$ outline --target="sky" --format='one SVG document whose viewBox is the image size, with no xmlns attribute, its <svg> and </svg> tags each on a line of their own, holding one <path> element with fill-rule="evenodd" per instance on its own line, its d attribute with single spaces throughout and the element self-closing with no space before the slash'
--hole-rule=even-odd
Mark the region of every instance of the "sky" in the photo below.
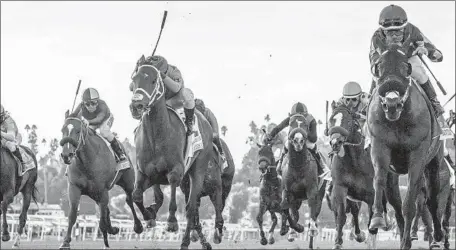
<svg viewBox="0 0 456 250">
<path fill-rule="evenodd" d="M 317 119 L 325 121 L 325 101 L 340 98 L 344 83 L 356 80 L 366 92 L 370 89 L 371 76 L 368 56 L 372 34 L 378 27 L 378 17 L 382 8 L 390 4 L 398 4 L 406 10 L 410 22 L 417 26 L 443 52 L 444 60 L 440 63 L 427 63 L 448 93 L 446 97 L 435 87 L 442 105 L 455 91 L 455 1 L 361 2 L 272 2 L 225 2 L 221 1 L 181 2 L 121 2 L 95 1 L 37 2 L 1 1 L 1 102 L 12 115 L 25 138 L 25 124 L 37 124 L 39 137 L 60 139 L 65 110 L 72 108 L 78 80 L 82 80 L 79 101 L 83 90 L 88 87 L 96 88 L 115 116 L 113 131 L 117 132 L 122 140 L 127 137 L 133 142 L 133 131 L 139 122 L 132 118 L 129 109 L 131 94 L 128 88 L 136 61 L 143 54 L 150 55 L 157 39 L 164 10 L 168 10 L 166 24 L 156 54 L 166 57 L 169 63 L 178 66 L 186 84 L 198 98 L 202 98 L 216 116 L 220 127 L 226 125 L 228 130 L 225 138 L 238 168 L 249 147 L 245 142 L 250 132 L 249 124 L 252 120 L 261 125 L 266 114 L 270 114 L 272 122 L 279 123 L 287 116 L 294 102 L 300 101 L 306 104 L 310 113 Z M 446 106 L 447 110 L 455 106 L 454 100 Z"/>
</svg>

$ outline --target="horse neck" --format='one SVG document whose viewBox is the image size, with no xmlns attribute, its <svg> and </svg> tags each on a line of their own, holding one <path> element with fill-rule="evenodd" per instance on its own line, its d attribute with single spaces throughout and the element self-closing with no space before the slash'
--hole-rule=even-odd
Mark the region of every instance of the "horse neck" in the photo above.
<svg viewBox="0 0 456 250">
<path fill-rule="evenodd" d="M 148 138 L 149 143 L 152 150 L 155 154 L 156 143 L 160 143 L 160 138 L 167 139 L 163 136 L 166 135 L 170 124 L 170 119 L 168 111 L 166 105 L 165 100 L 166 99 L 162 97 L 151 107 L 149 112 L 147 113 L 143 122 L 144 127 L 143 132 L 145 137 L 143 138 Z"/>
<path fill-rule="evenodd" d="M 90 131 L 84 138 L 84 143 L 81 147 L 80 149 L 77 153 L 77 161 L 80 163 L 79 166 L 85 169 L 91 169 L 87 167 L 90 165 L 93 164 L 95 158 L 96 159 L 99 155 L 99 151 L 101 150 L 95 147 L 96 143 L 95 139 L 97 135 L 92 135 Z"/>
<path fill-rule="evenodd" d="M 367 153 L 364 149 L 364 142 L 359 145 L 345 145 L 343 146 L 345 151 L 347 152 L 344 157 L 345 158 L 350 162 L 351 162 L 352 167 L 363 167 L 364 164 L 360 164 L 360 158 L 364 156 Z M 349 143 L 357 144 L 361 142 L 361 140 L 365 140 L 361 137 L 361 135 L 355 131 L 350 131 L 350 136 L 347 138 Z"/>
<path fill-rule="evenodd" d="M 289 165 L 294 166 L 305 166 L 307 162 L 308 158 L 308 150 L 305 146 L 301 152 L 296 152 L 291 144 L 289 147 Z"/>
</svg>

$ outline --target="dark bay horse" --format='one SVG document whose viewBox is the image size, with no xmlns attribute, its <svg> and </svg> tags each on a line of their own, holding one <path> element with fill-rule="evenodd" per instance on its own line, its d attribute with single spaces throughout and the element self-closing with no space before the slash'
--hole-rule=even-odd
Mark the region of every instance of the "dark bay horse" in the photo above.
<svg viewBox="0 0 456 250">
<path fill-rule="evenodd" d="M 378 86 L 375 90 L 368 108 L 367 118 L 368 130 L 371 137 L 371 156 L 375 171 L 374 186 L 375 192 L 374 213 L 370 228 L 381 228 L 385 226 L 383 215 L 382 197 L 387 185 L 387 174 L 389 170 L 399 174 L 408 174 L 408 187 L 402 210 L 405 220 L 403 236 L 400 245 L 401 249 L 410 249 L 412 244 L 410 234 L 411 224 L 415 214 L 415 203 L 420 186 L 419 182 L 424 172 L 426 180 L 429 197 L 427 204 L 433 219 L 434 229 L 434 242 L 431 246 L 440 246 L 443 237 L 441 221 L 441 215 L 438 202 L 439 189 L 440 185 L 439 171 L 443 158 L 443 142 L 439 140 L 438 123 L 427 100 L 411 77 L 412 68 L 408 61 L 405 49 L 397 45 L 389 45 L 379 58 L 375 73 L 378 78 Z M 410 40 L 408 40 L 402 44 L 410 44 Z"/>
<path fill-rule="evenodd" d="M 212 203 L 216 212 L 215 225 L 215 229 L 213 237 L 213 242 L 217 244 L 221 243 L 223 234 L 223 227 L 224 223 L 222 215 L 225 204 L 229 194 L 230 193 L 235 172 L 235 167 L 233 159 L 228 147 L 224 140 L 220 138 L 223 150 L 224 150 L 228 166 L 221 172 L 222 164 L 221 159 L 215 148 L 204 179 L 203 189 L 201 193 L 198 197 L 198 207 L 200 207 L 201 198 L 208 196 Z M 154 185 L 154 190 L 155 204 L 152 205 L 155 212 L 159 210 L 163 203 L 164 197 L 159 185 Z M 189 189 L 189 179 L 186 175 L 180 187 L 183 188 L 186 199 L 188 199 Z M 191 240 L 194 242 L 198 241 L 198 237 L 202 238 L 202 227 L 197 227 L 198 230 L 192 230 Z M 196 221 L 199 222 L 199 215 L 198 213 Z M 221 194 L 221 201 L 218 199 Z M 220 189 L 223 191 L 220 193 Z"/>
<path fill-rule="evenodd" d="M 442 222 L 442 226 L 445 232 L 444 237 L 444 245 L 445 249 L 450 249 L 449 236 L 449 222 L 451 217 L 452 211 L 453 195 L 453 191 L 450 186 L 450 174 L 448 166 L 446 161 L 442 161 L 442 165 L 440 168 L 440 172 L 439 174 L 440 184 L 438 201 L 439 203 L 439 213 L 443 214 Z M 432 237 L 430 234 L 433 230 L 431 222 L 430 213 L 426 205 L 426 201 L 430 198 L 427 195 L 427 191 L 425 188 L 425 182 L 423 177 L 420 184 L 422 188 L 419 190 L 421 191 L 416 202 L 416 206 L 417 212 L 413 220 L 413 228 L 411 236 L 413 240 L 417 240 L 417 229 L 418 219 L 422 216 L 422 221 L 426 228 L 426 233 L 429 234 L 429 243 L 432 244 Z"/>
<path fill-rule="evenodd" d="M 176 189 L 183 183 L 184 175 L 188 175 L 190 186 L 188 191 L 186 208 L 187 226 L 180 248 L 187 248 L 190 243 L 190 232 L 195 229 L 199 232 L 200 223 L 196 221 L 198 213 L 198 198 L 201 194 L 205 176 L 208 170 L 213 151 L 213 144 L 212 129 L 209 123 L 199 111 L 195 109 L 195 115 L 198 121 L 195 125 L 200 129 L 201 135 L 192 134 L 188 139 L 186 133 L 186 128 L 178 115 L 167 107 L 165 99 L 165 87 L 158 70 L 152 65 L 141 65 L 132 78 L 132 86 L 133 96 L 131 104 L 132 108 L 132 116 L 136 117 L 135 111 L 139 110 L 142 116 L 140 124 L 135 133 L 135 140 L 137 152 L 137 176 L 135 184 L 134 199 L 140 204 L 139 209 L 144 212 L 143 201 L 143 194 L 146 189 L 157 184 L 171 185 L 171 192 L 167 230 L 175 233 L 178 229 L 178 224 L 175 215 L 177 209 L 176 200 Z M 200 136 L 203 145 L 193 156 L 188 164 L 184 164 L 187 141 L 191 141 L 187 147 L 192 147 L 193 136 Z M 145 220 L 155 219 L 156 213 L 153 207 L 148 207 L 144 216 Z M 203 237 L 200 243 L 206 248 L 212 248 Z M 186 188 L 185 183 L 181 188 L 185 194 Z"/>
<path fill-rule="evenodd" d="M 60 142 L 62 149 L 61 157 L 68 166 L 68 194 L 70 209 L 68 217 L 68 228 L 63 242 L 59 249 L 69 249 L 70 247 L 72 229 L 76 221 L 80 199 L 81 195 L 87 195 L 98 204 L 100 211 L 100 220 L 99 227 L 103 235 L 104 243 L 105 247 L 109 247 L 107 233 L 114 235 L 119 232 L 119 228 L 111 226 L 108 204 L 109 202 L 109 191 L 115 183 L 119 186 L 126 192 L 126 202 L 130 208 L 134 218 L 134 231 L 139 234 L 143 231 L 142 225 L 136 214 L 133 204 L 132 194 L 134 187 L 135 173 L 128 155 L 127 157 L 130 164 L 129 168 L 123 169 L 117 174 L 117 164 L 115 158 L 106 142 L 93 130 L 83 123 L 80 117 L 74 117 L 69 115 L 69 110 L 65 115 L 65 121 L 61 130 L 62 134 L 62 138 Z"/>
<path fill-rule="evenodd" d="M 31 156 L 36 167 L 27 171 L 21 176 L 19 173 L 19 166 L 16 160 L 10 151 L 2 146 L 0 149 L 1 154 L 0 177 L 0 195 L 1 207 L 0 214 L 2 214 L 2 241 L 10 241 L 10 236 L 8 230 L 8 226 L 6 218 L 7 208 L 13 201 L 15 196 L 21 191 L 23 197 L 21 213 L 19 217 L 19 225 L 13 246 L 14 247 L 19 247 L 21 236 L 26 223 L 29 206 L 32 199 L 36 204 L 36 198 L 37 190 L 35 184 L 38 177 L 37 162 L 35 154 L 27 147 L 20 145 L 20 146 L 27 154 Z"/>
<path fill-rule="evenodd" d="M 354 114 L 343 104 L 336 106 L 334 101 L 332 105 L 333 110 L 329 122 L 330 126 L 329 135 L 331 137 L 330 144 L 332 149 L 331 156 L 331 168 L 333 179 L 333 186 L 331 198 L 332 210 L 334 211 L 337 227 L 337 234 L 334 249 L 341 249 L 343 241 L 342 236 L 343 230 L 346 220 L 346 212 L 347 206 L 351 207 L 351 211 L 353 216 L 357 241 L 362 242 L 358 224 L 358 216 L 359 210 L 353 201 L 362 201 L 368 205 L 369 213 L 368 228 L 373 214 L 372 207 L 374 203 L 374 197 L 375 191 L 373 186 L 374 170 L 370 156 L 370 149 L 364 150 L 364 137 L 361 133 L 361 127 L 358 121 L 354 118 Z M 404 220 L 401 209 L 402 203 L 399 186 L 399 176 L 393 173 L 387 173 L 387 185 L 385 195 L 383 202 L 384 213 L 386 213 L 386 201 L 387 199 L 395 210 L 396 220 L 402 233 L 404 225 Z M 378 228 L 369 229 L 372 248 L 376 245 L 375 241 Z M 351 202 L 346 199 L 354 200 Z"/>
<path fill-rule="evenodd" d="M 257 143 L 257 146 L 260 148 L 258 154 L 258 161 L 259 169 L 261 172 L 260 191 L 259 211 L 256 218 L 259 226 L 261 240 L 260 241 L 261 245 L 274 244 L 274 230 L 277 224 L 277 218 L 276 213 L 280 213 L 281 217 L 281 226 L 280 235 L 285 235 L 290 230 L 286 223 L 287 221 L 287 215 L 281 208 L 280 204 L 282 199 L 282 181 L 277 172 L 277 165 L 271 145 L 268 144 L 264 145 Z M 263 216 L 268 210 L 270 214 L 272 222 L 269 232 L 269 236 L 267 240 L 263 228 Z"/>
<path fill-rule="evenodd" d="M 290 227 L 299 233 L 303 232 L 304 227 L 298 223 L 299 217 L 299 210 L 304 200 L 307 200 L 310 210 L 309 232 L 310 236 L 309 248 L 313 250 L 313 239 L 318 233 L 317 225 L 316 221 L 321 210 L 322 200 L 324 198 L 327 181 L 325 180 L 319 188 L 319 182 L 316 163 L 306 147 L 307 133 L 302 127 L 291 128 L 288 140 L 288 155 L 283 159 L 282 170 L 282 197 L 281 208 L 288 212 L 287 208 L 292 213 L 289 215 L 287 214 Z"/>
</svg>

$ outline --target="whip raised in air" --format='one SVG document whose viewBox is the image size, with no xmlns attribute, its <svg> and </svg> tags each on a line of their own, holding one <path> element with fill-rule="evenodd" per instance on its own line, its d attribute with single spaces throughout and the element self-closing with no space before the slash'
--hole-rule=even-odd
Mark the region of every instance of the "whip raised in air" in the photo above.
<svg viewBox="0 0 456 250">
<path fill-rule="evenodd" d="M 155 54 L 159 41 L 161 37 L 162 31 L 163 31 L 167 16 L 167 12 L 168 13 L 165 9 L 162 21 L 161 27 L 158 38 L 156 44 L 152 53 L 152 57 Z"/>
<path fill-rule="evenodd" d="M 430 69 L 426 62 L 424 60 L 420 55 L 419 57 L 422 62 L 426 67 L 430 73 L 433 77 L 436 82 L 436 83 L 444 95 L 447 95 L 447 93 L 441 84 L 437 79 Z"/>
<path fill-rule="evenodd" d="M 73 112 L 75 104 L 76 99 L 78 95 L 81 83 L 82 80 L 80 79 L 78 83 L 78 87 L 77 88 L 76 93 L 73 104 L 71 112 Z"/>
</svg>

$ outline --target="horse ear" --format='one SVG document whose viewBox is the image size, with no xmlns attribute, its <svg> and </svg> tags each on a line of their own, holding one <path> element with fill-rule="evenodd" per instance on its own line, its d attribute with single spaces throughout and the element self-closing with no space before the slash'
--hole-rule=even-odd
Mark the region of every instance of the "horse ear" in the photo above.
<svg viewBox="0 0 456 250">
<path fill-rule="evenodd" d="M 65 113 L 65 119 L 68 118 L 70 112 L 69 111 L 68 109 Z"/>
<path fill-rule="evenodd" d="M 261 148 L 263 146 L 257 142 L 256 144 L 258 148 Z"/>
<path fill-rule="evenodd" d="M 331 108 L 334 110 L 336 107 L 336 102 L 333 100 L 331 104 Z"/>
</svg>

